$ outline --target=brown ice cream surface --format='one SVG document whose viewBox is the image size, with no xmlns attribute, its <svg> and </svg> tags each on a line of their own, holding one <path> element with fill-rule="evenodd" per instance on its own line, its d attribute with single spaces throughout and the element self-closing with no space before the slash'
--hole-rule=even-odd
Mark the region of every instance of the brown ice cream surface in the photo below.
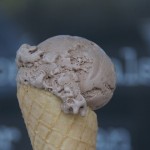
<svg viewBox="0 0 150 150">
<path fill-rule="evenodd" d="M 22 45 L 17 52 L 16 61 L 18 68 L 17 81 L 18 85 L 21 84 L 31 85 L 37 88 L 44 89 L 51 92 L 62 99 L 62 103 L 61 108 L 65 113 L 73 113 L 75 114 L 80 113 L 83 117 L 86 113 L 87 105 L 94 110 L 100 108 L 106 104 L 111 98 L 115 89 L 116 80 L 116 76 L 113 64 L 110 59 L 102 49 L 96 44 L 86 39 L 80 37 L 74 36 L 60 35 L 48 39 L 36 46 L 31 46 L 27 44 Z"/>
</svg>

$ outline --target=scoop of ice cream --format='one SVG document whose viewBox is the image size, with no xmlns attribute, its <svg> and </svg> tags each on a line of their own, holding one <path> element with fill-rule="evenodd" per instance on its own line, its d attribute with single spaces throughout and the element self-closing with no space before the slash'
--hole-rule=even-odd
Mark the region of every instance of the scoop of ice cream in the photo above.
<svg viewBox="0 0 150 150">
<path fill-rule="evenodd" d="M 114 66 L 110 59 L 102 49 L 97 45 L 91 41 L 80 37 L 74 36 L 61 35 L 50 38 L 36 46 L 31 46 L 27 44 L 22 45 L 17 52 L 16 61 L 18 68 L 17 80 L 18 84 L 29 84 L 35 87 L 47 90 L 51 92 L 62 99 L 62 103 L 61 108 L 65 113 L 73 113 L 75 114 L 80 113 L 83 117 L 86 113 L 87 105 L 94 110 L 100 108 L 106 104 L 111 98 L 113 94 L 115 87 L 116 81 L 116 77 L 115 73 Z"/>
</svg>

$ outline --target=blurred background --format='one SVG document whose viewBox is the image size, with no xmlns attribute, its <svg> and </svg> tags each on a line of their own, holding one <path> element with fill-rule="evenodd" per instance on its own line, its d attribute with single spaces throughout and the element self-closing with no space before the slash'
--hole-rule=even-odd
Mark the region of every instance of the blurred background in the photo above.
<svg viewBox="0 0 150 150">
<path fill-rule="evenodd" d="M 112 59 L 115 65 L 117 74 L 117 88 L 111 101 L 107 106 L 97 111 L 99 125 L 100 127 L 97 139 L 97 150 L 146 150 L 150 149 L 149 142 L 149 136 L 148 132 L 150 123 L 149 119 L 150 93 L 150 0 L 92 0 L 20 0 L 0 0 L 0 150 L 31 150 L 31 146 L 29 140 L 18 104 L 16 96 L 16 86 L 15 81 L 16 73 L 15 58 L 16 52 L 20 45 L 24 43 L 35 45 L 50 37 L 57 35 L 65 34 L 81 36 L 93 41 L 102 47 L 105 51 Z"/>
</svg>

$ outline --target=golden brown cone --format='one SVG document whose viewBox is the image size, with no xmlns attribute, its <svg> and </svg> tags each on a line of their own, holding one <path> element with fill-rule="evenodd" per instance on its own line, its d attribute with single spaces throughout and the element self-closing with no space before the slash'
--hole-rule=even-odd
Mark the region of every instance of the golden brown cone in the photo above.
<svg viewBox="0 0 150 150">
<path fill-rule="evenodd" d="M 79 115 L 65 114 L 62 112 L 60 108 L 61 100 L 50 92 L 40 89 L 38 89 L 28 85 L 19 85 L 17 89 L 17 95 L 19 103 L 23 116 L 27 129 L 31 142 L 33 149 L 34 150 L 95 150 L 96 148 L 96 138 L 98 126 L 97 125 L 97 118 L 95 113 L 89 108 L 88 109 L 87 116 L 83 117 Z"/>
</svg>

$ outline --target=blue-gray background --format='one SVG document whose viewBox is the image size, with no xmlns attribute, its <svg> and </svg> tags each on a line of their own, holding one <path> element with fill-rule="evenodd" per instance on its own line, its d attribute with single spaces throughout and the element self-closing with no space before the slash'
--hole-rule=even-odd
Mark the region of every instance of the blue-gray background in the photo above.
<svg viewBox="0 0 150 150">
<path fill-rule="evenodd" d="M 28 0 L 1 0 L 0 3 L 0 150 L 31 150 L 31 148 L 28 137 L 18 104 L 16 96 L 16 91 L 15 78 L 16 74 L 15 59 L 16 51 L 22 43 L 27 43 L 35 45 L 52 36 L 63 34 L 65 34 L 81 36 L 93 41 L 102 47 L 105 51 L 112 59 L 115 64 L 118 79 L 117 84 L 117 88 L 111 102 L 103 108 L 97 111 L 100 128 L 97 140 L 97 150 L 146 150 L 150 149 L 149 142 L 149 136 L 148 132 L 150 123 L 149 119 L 150 93 L 150 0 L 90 0 Z"/>
</svg>

